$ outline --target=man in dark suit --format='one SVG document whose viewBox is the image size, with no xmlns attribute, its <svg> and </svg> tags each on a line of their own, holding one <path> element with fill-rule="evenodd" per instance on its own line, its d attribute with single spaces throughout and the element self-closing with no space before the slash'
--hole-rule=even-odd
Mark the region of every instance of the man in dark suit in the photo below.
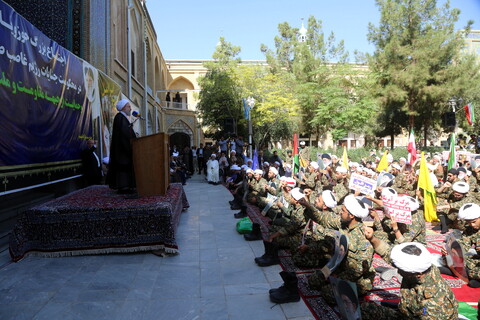
<svg viewBox="0 0 480 320">
<path fill-rule="evenodd" d="M 96 148 L 94 140 L 90 139 L 87 142 L 87 148 L 81 151 L 81 155 L 83 170 L 83 175 L 86 181 L 87 186 L 101 184 L 102 176 L 101 163 L 99 158 L 95 151 Z"/>
<path fill-rule="evenodd" d="M 121 99 L 116 106 L 118 112 L 114 119 L 113 125 L 109 167 L 107 179 L 110 188 L 117 189 L 119 194 L 123 194 L 134 193 L 135 186 L 135 181 L 133 169 L 133 160 L 131 139 L 136 138 L 136 136 L 129 119 L 131 112 L 131 107 L 127 99 Z"/>
</svg>

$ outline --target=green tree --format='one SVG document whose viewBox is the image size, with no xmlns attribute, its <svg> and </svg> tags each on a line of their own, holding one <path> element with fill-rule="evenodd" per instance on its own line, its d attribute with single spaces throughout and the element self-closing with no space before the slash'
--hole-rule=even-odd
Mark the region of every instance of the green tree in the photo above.
<svg viewBox="0 0 480 320">
<path fill-rule="evenodd" d="M 240 51 L 240 47 L 234 46 L 221 37 L 215 51 L 212 56 L 213 60 L 205 63 L 208 70 L 205 76 L 199 79 L 199 84 L 202 89 L 199 95 L 199 102 L 197 105 L 198 115 L 201 120 L 202 126 L 209 127 L 211 134 L 215 137 L 220 135 L 226 118 L 233 118 L 237 126 L 238 134 L 246 134 L 246 126 L 243 117 L 243 108 L 241 100 L 241 94 L 235 72 L 235 69 L 241 61 L 237 56 Z"/>
<path fill-rule="evenodd" d="M 286 72 L 271 73 L 265 66 L 250 66 L 239 66 L 237 71 L 244 97 L 252 96 L 255 100 L 255 106 L 251 111 L 251 116 L 253 125 L 254 141 L 257 146 L 262 147 L 270 143 L 285 140 L 290 140 L 296 130 L 300 121 L 299 112 L 299 108 L 294 89 L 295 85 L 295 80 L 291 74 Z"/>
<path fill-rule="evenodd" d="M 367 55 L 370 68 L 376 80 L 376 96 L 383 109 L 381 113 L 384 119 L 385 133 L 395 134 L 398 128 L 410 128 L 415 124 L 416 129 L 423 128 L 426 141 L 428 129 L 437 126 L 441 119 L 441 114 L 448 109 L 447 100 L 454 96 L 467 96 L 471 85 L 466 80 L 479 79 L 479 69 L 471 56 L 462 55 L 463 40 L 464 32 L 454 32 L 454 25 L 460 13 L 459 9 L 451 9 L 448 1 L 441 7 L 437 7 L 437 0 L 376 0 L 382 16 L 377 27 L 370 23 L 368 39 L 377 47 L 373 55 Z M 468 32 L 472 21 L 464 28 Z M 391 139 L 393 148 L 394 139 Z"/>
</svg>

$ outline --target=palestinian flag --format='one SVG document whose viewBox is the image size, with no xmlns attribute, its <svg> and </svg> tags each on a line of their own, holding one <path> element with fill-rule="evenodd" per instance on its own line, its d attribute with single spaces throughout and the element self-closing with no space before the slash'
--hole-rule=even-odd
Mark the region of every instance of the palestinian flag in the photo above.
<svg viewBox="0 0 480 320">
<path fill-rule="evenodd" d="M 408 162 L 413 165 L 417 157 L 417 153 L 416 149 L 414 133 L 413 129 L 412 127 L 410 134 L 407 148 L 408 154 Z"/>
<path fill-rule="evenodd" d="M 467 105 L 465 105 L 464 108 L 467 120 L 469 124 L 469 125 L 473 126 L 473 124 L 475 121 L 474 108 L 471 103 Z"/>
<path fill-rule="evenodd" d="M 295 133 L 293 137 L 293 173 L 296 174 L 300 169 L 300 164 L 298 150 L 299 149 L 298 134 Z"/>
</svg>

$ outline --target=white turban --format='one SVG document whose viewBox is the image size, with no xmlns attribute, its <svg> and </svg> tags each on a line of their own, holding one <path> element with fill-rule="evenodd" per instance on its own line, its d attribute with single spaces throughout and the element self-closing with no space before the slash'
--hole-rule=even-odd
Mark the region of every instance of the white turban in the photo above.
<svg viewBox="0 0 480 320">
<path fill-rule="evenodd" d="M 173 157 L 178 157 L 179 155 L 179 153 L 177 152 L 175 152 L 173 153 L 172 154 Z"/>
<path fill-rule="evenodd" d="M 419 206 L 419 201 L 414 198 L 410 196 L 403 196 L 408 200 L 410 207 L 410 209 L 412 212 L 418 210 Z"/>
<path fill-rule="evenodd" d="M 118 111 L 121 111 L 124 107 L 125 105 L 129 103 L 129 100 L 127 99 L 121 99 L 121 100 L 117 102 L 116 107 Z"/>
<path fill-rule="evenodd" d="M 415 242 L 406 242 L 401 244 L 394 246 L 391 252 L 390 256 L 395 266 L 405 272 L 414 273 L 420 273 L 425 271 L 432 266 L 432 258 L 430 252 L 422 244 Z M 402 250 L 408 246 L 414 246 L 421 250 L 420 255 L 410 254 L 406 253 Z"/>
<path fill-rule="evenodd" d="M 355 216 L 355 217 L 362 218 L 362 219 L 367 217 L 369 213 L 369 211 L 366 205 L 355 197 L 353 194 L 351 194 L 344 198 L 344 204 L 349 213 Z"/>
<path fill-rule="evenodd" d="M 269 171 L 275 174 L 276 175 L 278 175 L 278 171 L 275 167 L 271 167 L 270 166 Z"/>
<path fill-rule="evenodd" d="M 296 180 L 292 178 L 288 177 L 286 179 L 287 185 L 291 187 L 295 187 L 296 185 Z"/>
<path fill-rule="evenodd" d="M 212 154 L 211 157 L 216 158 L 216 154 Z"/>
<path fill-rule="evenodd" d="M 276 161 L 273 163 L 280 166 L 282 164 L 280 162 Z"/>
<path fill-rule="evenodd" d="M 402 157 L 401 158 L 400 156 L 399 161 L 403 161 L 406 162 L 407 161 L 406 158 Z"/>
<path fill-rule="evenodd" d="M 264 175 L 263 174 L 263 170 L 259 169 L 255 169 L 257 170 L 254 170 L 254 174 Z"/>
<path fill-rule="evenodd" d="M 382 190 L 381 195 L 384 196 L 396 196 L 398 194 L 396 190 L 392 188 L 388 187 L 384 187 Z"/>
<path fill-rule="evenodd" d="M 347 173 L 347 169 L 341 166 L 340 166 L 336 168 L 336 172 L 341 173 Z"/>
<path fill-rule="evenodd" d="M 463 182 L 459 181 L 459 182 L 454 183 L 452 187 L 453 190 L 460 193 L 465 194 L 469 192 L 469 187 L 468 183 Z"/>
<path fill-rule="evenodd" d="M 401 170 L 401 168 L 399 164 L 395 163 L 396 164 L 392 164 L 392 168 L 394 168 L 398 170 Z"/>
<path fill-rule="evenodd" d="M 264 161 L 263 166 L 270 166 L 269 162 L 265 162 Z"/>
<path fill-rule="evenodd" d="M 300 191 L 300 188 L 295 188 L 291 190 L 291 194 L 294 199 L 298 201 L 299 200 L 303 198 L 304 198 L 304 194 Z"/>
<path fill-rule="evenodd" d="M 246 171 L 246 173 L 254 173 L 254 170 L 250 168 L 249 167 Z"/>
<path fill-rule="evenodd" d="M 332 208 L 336 207 L 337 203 L 337 201 L 332 191 L 330 190 L 326 190 L 322 192 L 322 198 L 325 204 L 328 208 Z"/>
<path fill-rule="evenodd" d="M 232 165 L 230 169 L 233 170 L 241 170 L 241 168 L 237 165 Z"/>
<path fill-rule="evenodd" d="M 319 166 L 317 162 L 310 162 L 310 166 L 316 170 L 319 169 Z"/>
<path fill-rule="evenodd" d="M 463 220 L 472 220 L 476 219 L 480 217 L 480 206 L 474 203 L 465 203 L 460 209 L 458 213 L 458 217 Z"/>
<path fill-rule="evenodd" d="M 249 168 L 247 164 L 246 166 L 245 164 L 240 167 L 242 170 L 247 170 Z"/>
</svg>

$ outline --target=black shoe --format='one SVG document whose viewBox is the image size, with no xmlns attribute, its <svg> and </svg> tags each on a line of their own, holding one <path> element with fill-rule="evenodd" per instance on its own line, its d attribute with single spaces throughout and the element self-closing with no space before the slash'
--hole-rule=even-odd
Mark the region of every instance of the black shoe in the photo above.
<svg viewBox="0 0 480 320">
<path fill-rule="evenodd" d="M 234 205 L 235 204 L 235 200 L 233 200 L 229 201 L 230 206 L 231 205 Z"/>
<path fill-rule="evenodd" d="M 238 210 L 242 208 L 239 206 L 239 205 L 235 204 L 230 206 L 231 210 Z"/>
<path fill-rule="evenodd" d="M 265 251 L 266 254 L 258 259 L 255 259 L 255 263 L 256 262 L 258 266 L 263 267 L 279 264 L 280 262 L 278 255 L 278 248 L 275 244 L 270 242 L 264 241 Z"/>
<path fill-rule="evenodd" d="M 285 283 L 279 288 L 270 290 L 269 295 L 271 301 L 278 304 L 292 302 L 298 302 L 300 299 L 300 295 L 299 295 L 297 286 L 298 284 L 298 280 L 295 273 L 282 271 L 280 274 Z"/>
<path fill-rule="evenodd" d="M 441 234 L 444 234 L 448 232 L 449 231 L 448 228 L 447 217 L 444 215 L 439 215 L 438 217 L 441 223 Z"/>
<path fill-rule="evenodd" d="M 239 219 L 246 217 L 247 217 L 247 213 L 242 211 L 240 212 L 239 212 L 235 214 L 234 213 L 234 218 Z"/>
<path fill-rule="evenodd" d="M 258 223 L 253 223 L 252 227 L 252 231 L 250 234 L 246 234 L 244 235 L 244 239 L 247 241 L 252 241 L 261 240 L 263 239 L 260 226 Z"/>
</svg>

